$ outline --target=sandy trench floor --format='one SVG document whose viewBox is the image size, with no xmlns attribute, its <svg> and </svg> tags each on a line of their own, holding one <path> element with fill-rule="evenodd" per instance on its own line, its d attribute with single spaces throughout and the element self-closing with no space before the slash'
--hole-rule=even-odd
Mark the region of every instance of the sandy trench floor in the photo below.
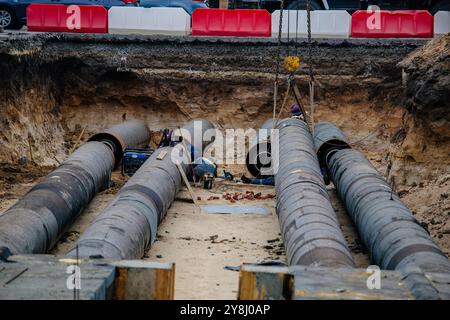
<svg viewBox="0 0 450 320">
<path fill-rule="evenodd" d="M 234 205 L 262 207 L 268 209 L 269 214 L 211 214 L 203 213 L 198 205 L 189 202 L 190 196 L 184 186 L 177 195 L 165 218 L 159 227 L 156 241 L 143 258 L 144 260 L 166 262 L 176 262 L 175 299 L 237 299 L 239 272 L 226 269 L 226 267 L 238 267 L 244 263 L 257 263 L 271 261 L 287 262 L 277 217 L 275 211 L 275 199 L 237 201 Z M 118 171 L 113 173 L 113 187 L 97 195 L 90 204 L 62 236 L 60 240 L 50 253 L 57 255 L 64 255 L 113 198 L 126 180 Z M 201 198 L 199 205 L 213 205 L 232 204 L 221 197 L 225 193 L 244 192 L 248 191 L 261 192 L 262 195 L 275 194 L 274 188 L 267 186 L 246 185 L 241 183 L 225 182 L 218 179 L 212 190 L 204 190 L 199 186 L 194 188 L 196 195 Z M 343 231 L 358 267 L 364 268 L 370 264 L 367 255 L 360 244 L 354 227 L 337 196 L 333 186 L 328 186 L 329 195 Z M 9 191 L 9 197 L 0 198 L 0 212 L 3 212 L 12 205 L 33 186 L 36 181 L 31 182 L 15 184 Z M 207 200 L 213 195 L 220 199 Z"/>
</svg>

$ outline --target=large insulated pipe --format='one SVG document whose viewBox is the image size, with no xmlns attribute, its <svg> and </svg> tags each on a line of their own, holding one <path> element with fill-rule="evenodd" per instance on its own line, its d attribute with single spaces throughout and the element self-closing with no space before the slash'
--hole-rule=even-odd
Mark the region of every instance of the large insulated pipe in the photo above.
<svg viewBox="0 0 450 320">
<path fill-rule="evenodd" d="M 55 170 L 45 177 L 36 185 L 20 200 L 0 217 L 0 247 L 4 246 L 9 248 L 12 253 L 44 253 L 51 249 L 64 231 L 94 197 L 96 193 L 105 189 L 109 186 L 110 177 L 115 163 L 120 162 L 121 156 L 118 152 L 128 146 L 133 147 L 144 145 L 149 141 L 149 131 L 143 122 L 132 120 L 112 127 L 97 135 L 92 136 L 90 141 L 79 148 Z"/>
<path fill-rule="evenodd" d="M 156 150 L 122 188 L 112 202 L 108 205 L 76 243 L 74 248 L 69 251 L 67 255 L 74 258 L 78 253 L 80 257 L 89 257 L 93 256 L 116 259 L 130 259 L 141 258 L 147 249 L 155 239 L 158 225 L 162 220 L 173 201 L 182 182 L 180 173 L 172 156 L 175 153 L 185 158 L 180 163 L 187 162 L 186 153 L 183 148 L 164 147 Z M 184 171 L 187 167 L 186 164 L 182 164 Z"/>
<path fill-rule="evenodd" d="M 286 119 L 279 122 L 276 128 L 279 129 L 277 137 L 272 137 L 272 145 L 278 138 L 279 150 L 278 171 L 275 176 L 275 184 L 277 196 L 277 212 L 285 244 L 289 265 L 314 265 L 332 267 L 354 267 L 353 259 L 341 230 L 335 213 L 331 205 L 318 162 L 311 133 L 306 123 L 297 119 Z"/>
<path fill-rule="evenodd" d="M 325 157 L 331 177 L 346 208 L 357 228 L 363 242 L 370 253 L 372 262 L 384 269 L 408 269 L 418 267 L 425 271 L 434 272 L 450 272 L 450 262 L 445 255 L 433 241 L 430 236 L 417 221 L 409 210 L 385 180 L 377 171 L 363 154 L 353 149 L 345 148 L 341 150 L 331 150 L 331 155 Z M 320 136 L 320 131 L 324 128 L 319 125 L 315 128 L 316 136 Z M 317 150 L 324 141 L 316 141 Z M 321 140 L 327 140 L 323 135 Z M 323 152 L 327 153 L 324 147 Z"/>
<path fill-rule="evenodd" d="M 150 137 L 150 132 L 147 126 L 143 121 L 137 120 L 129 120 L 111 127 L 90 137 L 89 141 L 99 141 L 103 142 L 109 146 L 113 152 L 115 157 L 115 164 L 117 167 L 120 163 L 123 155 L 124 148 L 128 147 L 145 147 L 148 145 Z"/>
<path fill-rule="evenodd" d="M 264 122 L 257 134 L 256 137 L 249 146 L 249 150 L 246 156 L 246 165 L 249 172 L 255 177 L 267 175 L 273 175 L 271 157 L 271 149 L 270 136 L 274 121 L 272 118 Z"/>
<path fill-rule="evenodd" d="M 62 233 L 92 199 L 96 193 L 108 187 L 112 170 L 114 165 L 114 156 L 109 147 L 100 142 L 88 142 L 79 148 L 55 170 L 45 177 L 36 185 L 20 200 L 2 215 L 0 215 L 0 247 L 8 247 L 12 253 L 19 254 L 44 253 L 52 247 Z"/>
<path fill-rule="evenodd" d="M 184 143 L 180 143 L 175 147 L 158 148 L 125 185 L 114 199 L 80 238 L 73 249 L 67 255 L 74 258 L 78 246 L 78 254 L 83 257 L 100 256 L 105 258 L 124 259 L 141 258 L 156 237 L 157 229 L 174 199 L 176 194 L 182 183 L 180 172 L 176 165 L 173 155 L 178 155 L 178 159 L 185 173 L 190 163 L 189 153 L 201 152 L 214 140 L 215 132 L 214 125 L 209 121 L 201 119 L 194 119 L 183 126 L 181 132 L 175 133 L 185 139 Z M 187 153 L 184 145 L 188 149 Z"/>
</svg>

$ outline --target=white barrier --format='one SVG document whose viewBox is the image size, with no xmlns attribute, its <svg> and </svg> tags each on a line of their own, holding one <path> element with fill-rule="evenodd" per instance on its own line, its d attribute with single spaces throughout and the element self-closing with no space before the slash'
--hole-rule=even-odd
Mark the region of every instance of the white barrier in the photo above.
<svg viewBox="0 0 450 320">
<path fill-rule="evenodd" d="M 312 38 L 349 38 L 351 34 L 351 16 L 347 11 L 341 10 L 322 10 L 318 11 L 311 11 L 311 22 Z M 307 37 L 307 12 L 304 10 L 283 10 L 282 37 L 288 37 L 295 39 L 297 30 L 297 37 L 302 38 Z M 272 13 L 272 37 L 278 37 L 280 16 L 280 11 L 278 10 Z"/>
<path fill-rule="evenodd" d="M 434 16 L 434 34 L 435 36 L 439 36 L 450 33 L 450 11 L 438 11 Z"/>
<path fill-rule="evenodd" d="M 191 31 L 191 17 L 183 8 L 161 8 L 123 7 L 111 7 L 108 12 L 109 33 L 116 34 L 138 34 L 147 35 L 152 34 L 175 35 L 188 35 Z"/>
</svg>

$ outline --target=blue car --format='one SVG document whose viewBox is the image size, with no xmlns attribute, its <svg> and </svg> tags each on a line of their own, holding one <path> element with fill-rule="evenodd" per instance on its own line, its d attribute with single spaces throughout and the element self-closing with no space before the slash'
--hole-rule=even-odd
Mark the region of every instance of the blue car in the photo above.
<svg viewBox="0 0 450 320">
<path fill-rule="evenodd" d="M 184 9 L 187 13 L 192 14 L 193 11 L 198 8 L 207 8 L 206 4 L 202 1 L 186 0 L 103 0 L 0 0 L 0 27 L 7 29 L 19 29 L 26 24 L 26 10 L 27 6 L 33 3 L 44 4 L 59 4 L 90 5 L 100 5 L 108 9 L 113 6 L 139 6 L 147 8 L 154 7 L 179 7 Z"/>
</svg>

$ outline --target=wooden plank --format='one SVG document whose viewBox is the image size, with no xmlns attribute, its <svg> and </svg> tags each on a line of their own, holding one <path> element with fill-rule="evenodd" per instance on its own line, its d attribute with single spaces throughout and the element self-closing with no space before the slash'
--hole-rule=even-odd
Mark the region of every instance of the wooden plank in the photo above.
<svg viewBox="0 0 450 320">
<path fill-rule="evenodd" d="M 365 269 L 343 269 L 297 266 L 290 267 L 254 265 L 249 264 L 241 266 L 238 298 L 243 300 L 250 299 L 360 299 L 376 300 L 381 299 L 414 299 L 413 295 L 406 284 L 402 280 L 401 273 L 394 271 L 381 271 L 381 289 L 370 290 L 367 286 L 367 280 L 370 275 Z"/>
<path fill-rule="evenodd" d="M 292 299 L 336 299 L 369 300 L 398 300 L 413 299 L 412 295 L 405 284 L 401 279 L 400 273 L 393 271 L 381 271 L 381 289 L 371 289 L 367 288 L 367 280 L 370 275 L 363 269 L 343 269 L 321 268 L 309 268 L 295 274 L 295 288 Z"/>
<path fill-rule="evenodd" d="M 0 274 L 0 299 L 74 299 L 74 290 L 68 288 L 67 283 L 70 275 L 67 271 L 68 264 L 59 263 L 55 257 L 44 256 L 40 261 L 38 257 L 31 258 L 27 257 L 21 259 L 14 256 L 15 263 L 5 263 L 1 265 L 4 269 Z M 79 299 L 106 299 L 112 286 L 112 280 L 114 279 L 115 267 L 107 265 L 96 265 L 89 263 L 80 264 L 81 274 L 81 288 L 78 292 Z"/>
<path fill-rule="evenodd" d="M 112 261 L 110 260 L 97 259 L 78 261 L 81 273 L 81 290 L 78 290 L 80 300 L 95 299 L 111 299 L 115 296 L 120 299 L 174 299 L 175 265 L 172 263 L 164 263 L 135 260 Z M 67 267 L 77 262 L 72 259 L 62 259 L 47 255 L 32 255 L 28 256 L 12 256 L 8 263 L 0 263 L 0 299 L 74 299 L 74 291 L 66 286 L 70 275 L 67 271 Z"/>
<path fill-rule="evenodd" d="M 115 284 L 115 299 L 120 300 L 170 300 L 174 299 L 175 267 L 175 263 L 163 263 L 140 261 L 129 261 L 125 260 L 113 264 L 117 267 L 117 274 Z"/>
<path fill-rule="evenodd" d="M 245 264 L 241 266 L 239 278 L 240 279 L 239 283 L 238 300 L 283 300 L 291 296 L 294 278 L 287 267 L 275 267 L 261 266 L 249 264 Z"/>
<path fill-rule="evenodd" d="M 177 161 L 176 165 L 188 190 L 192 199 L 194 203 L 194 204 L 198 205 L 196 195 L 190 184 L 186 175 L 180 163 L 178 162 Z"/>
</svg>

